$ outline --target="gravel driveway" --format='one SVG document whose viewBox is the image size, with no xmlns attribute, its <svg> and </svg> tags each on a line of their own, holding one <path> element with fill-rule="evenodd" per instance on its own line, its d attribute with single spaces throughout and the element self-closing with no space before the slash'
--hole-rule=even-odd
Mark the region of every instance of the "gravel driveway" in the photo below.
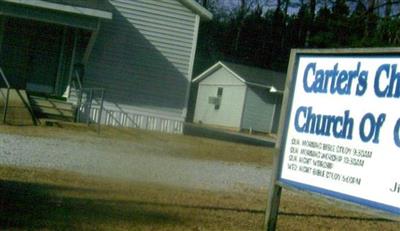
<svg viewBox="0 0 400 231">
<path fill-rule="evenodd" d="M 224 190 L 238 192 L 249 189 L 263 189 L 269 184 L 271 169 L 262 168 L 247 164 L 229 163 L 218 161 L 209 161 L 180 158 L 163 154 L 168 152 L 161 144 L 133 142 L 93 137 L 87 138 L 84 142 L 80 139 L 68 138 L 46 138 L 4 134 L 0 134 L 0 165 L 6 165 L 26 167 L 35 167 L 55 169 L 76 172 L 81 174 L 115 178 L 140 182 L 155 183 L 188 188 L 218 191 Z"/>
</svg>

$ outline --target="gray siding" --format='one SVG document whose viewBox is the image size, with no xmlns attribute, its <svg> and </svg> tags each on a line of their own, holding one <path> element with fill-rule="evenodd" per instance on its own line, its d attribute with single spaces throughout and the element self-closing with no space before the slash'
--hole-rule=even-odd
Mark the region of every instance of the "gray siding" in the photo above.
<svg viewBox="0 0 400 231">
<path fill-rule="evenodd" d="M 272 133 L 278 133 L 279 127 L 279 122 L 281 114 L 282 106 L 283 95 L 277 95 L 276 98 L 277 98 L 276 103 L 277 103 L 276 105 L 275 112 L 273 120 Z"/>
<path fill-rule="evenodd" d="M 208 77 L 199 83 L 198 93 L 196 102 L 196 106 L 194 118 L 194 122 L 228 127 L 233 128 L 240 129 L 240 125 L 246 88 L 245 84 L 241 82 L 224 69 L 219 69 Z M 219 109 L 215 109 L 214 105 L 210 104 L 208 100 L 210 96 L 217 96 L 217 92 L 219 87 L 223 88 L 221 104 Z"/>
<path fill-rule="evenodd" d="M 176 0 L 111 0 L 110 2 L 113 6 L 113 21 L 103 21 L 99 34 L 88 63 L 84 83 L 84 87 L 101 87 L 106 89 L 105 107 L 110 113 L 133 116 L 139 114 L 172 118 L 183 122 L 185 116 L 186 96 L 190 81 L 191 60 L 194 43 L 194 39 L 198 29 L 196 25 L 196 15 Z M 121 121 L 115 121 L 108 124 L 121 123 Z M 117 116 L 116 120 L 125 116 Z"/>
<path fill-rule="evenodd" d="M 272 128 L 276 101 L 277 100 L 276 95 L 269 93 L 267 89 L 258 87 L 248 87 L 247 91 L 242 123 L 242 129 L 251 129 L 256 131 L 267 132 L 271 132 Z"/>
</svg>

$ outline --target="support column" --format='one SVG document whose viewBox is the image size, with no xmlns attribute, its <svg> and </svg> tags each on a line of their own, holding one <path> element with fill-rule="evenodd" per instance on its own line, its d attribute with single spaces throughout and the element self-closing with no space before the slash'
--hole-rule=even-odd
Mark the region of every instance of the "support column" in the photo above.
<svg viewBox="0 0 400 231">
<path fill-rule="evenodd" d="M 92 31 L 88 44 L 85 50 L 82 62 L 86 66 L 89 60 L 89 58 L 94 46 L 97 39 L 98 34 L 100 29 L 100 19 L 99 21 L 98 19 L 97 26 L 96 30 Z"/>
<path fill-rule="evenodd" d="M 67 94 L 65 97 L 69 98 L 70 97 L 71 89 L 71 84 L 73 75 L 75 60 L 77 46 L 78 34 L 78 30 L 79 29 L 75 28 L 73 34 L 73 46 L 72 50 L 71 59 L 68 76 Z"/>
<path fill-rule="evenodd" d="M 63 74 L 63 70 L 65 65 L 64 60 L 65 62 L 65 47 L 67 31 L 67 27 L 65 26 L 64 26 L 61 44 L 59 55 L 58 66 L 57 70 L 57 74 L 55 83 L 54 92 L 56 95 L 60 95 L 62 93 L 60 87 L 61 82 Z"/>
</svg>

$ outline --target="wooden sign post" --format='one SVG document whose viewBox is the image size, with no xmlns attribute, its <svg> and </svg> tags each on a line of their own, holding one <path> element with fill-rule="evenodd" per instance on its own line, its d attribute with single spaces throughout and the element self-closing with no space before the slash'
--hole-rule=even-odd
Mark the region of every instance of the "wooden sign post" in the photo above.
<svg viewBox="0 0 400 231">
<path fill-rule="evenodd" d="M 373 49 L 354 49 L 292 50 L 290 58 L 280 121 L 279 138 L 276 146 L 280 152 L 274 157 L 274 172 L 272 177 L 265 222 L 266 230 L 275 230 L 277 222 L 282 188 L 295 189 L 309 192 L 317 196 L 322 196 L 362 207 L 370 213 L 400 221 L 400 173 L 398 169 L 400 161 L 400 113 L 398 109 L 400 105 L 400 48 L 375 48 Z"/>
</svg>

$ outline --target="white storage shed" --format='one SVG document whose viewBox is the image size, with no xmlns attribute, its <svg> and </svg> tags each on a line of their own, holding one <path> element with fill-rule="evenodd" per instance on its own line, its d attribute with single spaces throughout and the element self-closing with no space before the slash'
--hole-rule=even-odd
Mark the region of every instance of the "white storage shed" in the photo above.
<svg viewBox="0 0 400 231">
<path fill-rule="evenodd" d="M 283 73 L 237 64 L 226 62 L 219 62 L 195 78 L 192 82 L 198 85 L 196 103 L 194 117 L 194 122 L 235 129 L 236 130 L 250 130 L 269 133 L 276 133 L 278 128 L 281 106 L 286 75 Z"/>
</svg>

